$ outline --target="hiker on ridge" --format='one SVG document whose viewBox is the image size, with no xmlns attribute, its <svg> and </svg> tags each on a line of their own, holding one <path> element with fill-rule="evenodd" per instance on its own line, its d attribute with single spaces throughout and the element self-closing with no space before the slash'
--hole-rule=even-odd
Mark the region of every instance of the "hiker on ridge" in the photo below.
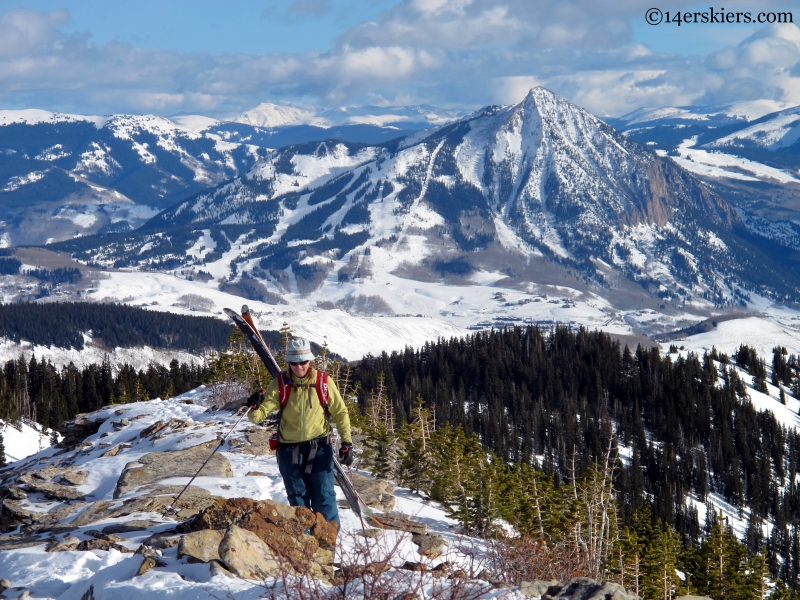
<svg viewBox="0 0 800 600">
<path fill-rule="evenodd" d="M 339 526 L 339 519 L 334 488 L 333 449 L 331 443 L 329 417 L 335 423 L 342 441 L 339 456 L 340 463 L 349 466 L 353 461 L 352 439 L 348 410 L 334 382 L 313 367 L 314 356 L 306 339 L 293 337 L 288 343 L 285 358 L 288 370 L 272 380 L 265 391 L 263 387 L 248 398 L 250 410 L 248 417 L 252 423 L 260 423 L 275 409 L 279 409 L 277 459 L 290 506 L 306 506 Z"/>
</svg>

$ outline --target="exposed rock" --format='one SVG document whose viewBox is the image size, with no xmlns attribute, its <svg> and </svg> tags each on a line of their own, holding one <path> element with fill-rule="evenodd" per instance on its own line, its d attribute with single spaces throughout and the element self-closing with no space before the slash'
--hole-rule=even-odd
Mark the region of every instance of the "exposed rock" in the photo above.
<svg viewBox="0 0 800 600">
<path fill-rule="evenodd" d="M 358 534 L 368 539 L 376 539 L 381 538 L 385 530 L 376 528 L 367 528 L 369 529 L 358 530 Z"/>
<path fill-rule="evenodd" d="M 5 579 L 0 579 L 0 592 L 4 591 L 11 588 L 12 586 L 9 580 L 4 578 Z"/>
<path fill-rule="evenodd" d="M 121 448 L 121 447 L 120 443 L 100 455 L 100 457 L 112 457 L 116 456 L 119 452 Z M 103 446 L 102 443 L 101 446 Z"/>
<path fill-rule="evenodd" d="M 423 535 L 412 535 L 412 541 L 420 547 L 418 551 L 420 555 L 433 559 L 437 558 L 441 555 L 443 550 L 446 546 L 444 539 L 440 534 L 427 534 Z"/>
<path fill-rule="evenodd" d="M 48 498 L 52 500 L 69 501 L 81 500 L 85 498 L 85 494 L 79 491 L 73 487 L 48 481 L 46 482 L 32 482 L 25 485 L 30 491 L 43 493 Z"/>
<path fill-rule="evenodd" d="M 212 560 L 209 564 L 210 564 L 210 574 L 212 578 L 216 576 L 220 575 L 224 576 L 228 578 L 236 578 L 236 576 L 225 568 L 220 562 L 216 560 Z"/>
<path fill-rule="evenodd" d="M 396 488 L 384 480 L 365 476 L 351 472 L 350 475 L 351 480 L 358 494 L 367 506 L 378 508 L 387 513 L 391 512 L 395 506 L 395 499 L 393 495 L 396 490 Z"/>
<path fill-rule="evenodd" d="M 265 473 L 264 473 L 256 471 L 251 471 L 245 474 L 246 477 L 255 476 L 269 476 Z"/>
<path fill-rule="evenodd" d="M 65 482 L 71 485 L 79 486 L 84 484 L 88 476 L 88 471 L 67 471 L 61 474 L 61 483 Z"/>
<path fill-rule="evenodd" d="M 427 532 L 427 525 L 423 523 L 414 520 L 409 516 L 398 513 L 379 513 L 375 512 L 373 517 L 385 528 L 409 532 L 416 535 L 425 535 Z"/>
<path fill-rule="evenodd" d="M 147 520 L 132 520 L 121 523 L 106 526 L 102 530 L 103 533 L 112 534 L 126 533 L 145 530 L 153 526 L 158 525 L 159 522 Z"/>
<path fill-rule="evenodd" d="M 189 558 L 189 562 L 201 562 L 206 563 L 216 559 L 220 559 L 219 550 L 219 546 L 224 536 L 225 531 L 213 530 L 200 530 L 202 531 L 191 532 L 180 537 L 177 553 L 178 558 L 185 556 Z"/>
<path fill-rule="evenodd" d="M 130 425 L 130 423 L 129 419 L 125 418 L 122 419 L 114 421 L 112 421 L 112 427 L 116 430 L 118 431 Z"/>
<path fill-rule="evenodd" d="M 547 593 L 550 588 L 558 585 L 558 582 L 554 580 L 550 581 L 538 580 L 530 582 L 524 581 L 520 583 L 519 590 L 522 595 L 528 598 L 537 598 Z"/>
<path fill-rule="evenodd" d="M 57 447 L 69 450 L 75 449 L 89 436 L 96 434 L 105 419 L 90 420 L 87 415 L 77 415 L 75 419 L 71 421 L 63 423 L 59 429 L 59 433 L 63 436 Z"/>
<path fill-rule="evenodd" d="M 151 436 L 153 436 L 167 426 L 167 424 L 161 421 L 157 421 L 140 432 L 139 437 L 144 438 Z"/>
<path fill-rule="evenodd" d="M 156 452 L 147 454 L 141 457 L 138 462 L 128 463 L 118 481 L 114 494 L 115 499 L 140 486 L 155 483 L 163 479 L 174 477 L 193 477 L 219 444 L 218 440 L 213 440 L 184 450 L 169 452 Z M 202 470 L 201 476 L 234 477 L 229 461 L 220 453 L 215 453 Z"/>
<path fill-rule="evenodd" d="M 13 485 L 8 487 L 7 494 L 10 499 L 21 500 L 27 499 L 27 493 L 18 486 Z"/>
<path fill-rule="evenodd" d="M 236 498 L 217 501 L 193 519 L 178 527 L 182 531 L 214 530 L 229 529 L 233 526 L 249 531 L 269 547 L 273 557 L 282 562 L 283 566 L 302 574 L 326 580 L 332 579 L 331 565 L 336 542 L 337 528 L 335 523 L 328 523 L 320 514 L 316 514 L 304 507 L 294 507 L 271 501 L 254 501 L 248 498 Z M 304 534 L 307 529 L 311 535 Z"/>
<path fill-rule="evenodd" d="M 170 506 L 182 488 L 181 486 L 153 486 L 150 492 L 144 495 L 118 502 L 111 502 L 100 500 L 93 503 L 75 518 L 70 525 L 81 527 L 102 520 L 120 517 L 135 513 L 148 512 L 161 512 L 165 506 Z M 195 515 L 219 498 L 210 494 L 207 490 L 190 485 L 180 500 L 180 509 L 177 514 L 178 518 L 185 519 Z"/>
<path fill-rule="evenodd" d="M 269 440 L 273 432 L 260 427 L 254 430 L 248 430 L 245 435 L 245 436 L 249 445 L 243 447 L 242 451 L 256 456 L 269 454 Z"/>
<path fill-rule="evenodd" d="M 174 532 L 162 532 L 153 534 L 143 541 L 140 549 L 144 554 L 145 548 L 151 548 L 159 550 L 162 550 L 176 546 L 180 540 L 180 535 L 178 535 Z"/>
<path fill-rule="evenodd" d="M 276 557 L 270 548 L 253 533 L 232 524 L 226 532 L 219 548 L 219 553 L 221 560 L 233 573 L 245 579 L 253 579 L 260 580 L 266 578 L 280 575 L 282 569 Z"/>
<path fill-rule="evenodd" d="M 31 471 L 31 476 L 42 481 L 50 481 L 65 471 L 65 469 L 52 466 L 50 466 L 38 471 Z"/>
<path fill-rule="evenodd" d="M 111 533 L 107 533 L 96 530 L 88 530 L 83 533 L 97 539 L 100 539 L 115 543 L 123 543 L 127 541 L 126 538 L 121 537 Z"/>
<path fill-rule="evenodd" d="M 22 506 L 20 501 L 6 498 L 2 502 L 3 512 L 17 521 L 25 525 L 38 524 L 46 526 L 51 526 L 62 520 L 75 510 L 86 504 L 81 502 L 48 511 L 36 511 L 30 510 Z"/>
<path fill-rule="evenodd" d="M 338 532 L 338 528 L 336 522 L 327 522 L 320 513 L 315 513 L 315 522 L 311 529 L 311 535 L 318 539 L 321 547 L 331 550 L 335 549 Z"/>
<path fill-rule="evenodd" d="M 165 567 L 168 565 L 157 558 L 151 557 L 145 557 L 142 563 L 134 575 L 134 577 L 143 575 L 151 569 L 155 567 Z"/>
<path fill-rule="evenodd" d="M 562 587 L 558 586 L 554 586 L 548 589 L 546 593 L 542 595 L 542 600 L 641 600 L 639 597 L 626 591 L 623 587 L 616 583 L 604 582 L 600 582 L 587 578 L 579 577 L 572 579 L 569 583 Z"/>
<path fill-rule="evenodd" d="M 0 551 L 4 551 L 31 547 L 41 545 L 46 543 L 47 541 L 36 536 L 21 534 L 15 534 L 17 535 L 3 536 L 0 540 Z"/>
<path fill-rule="evenodd" d="M 46 552 L 58 552 L 75 550 L 82 541 L 78 538 L 73 536 L 69 536 L 61 540 L 51 543 L 45 548 Z"/>
<path fill-rule="evenodd" d="M 122 553 L 132 553 L 135 551 L 116 543 L 101 539 L 90 539 L 82 541 L 77 547 L 76 550 L 82 551 L 101 550 L 107 551 L 113 548 Z"/>
</svg>

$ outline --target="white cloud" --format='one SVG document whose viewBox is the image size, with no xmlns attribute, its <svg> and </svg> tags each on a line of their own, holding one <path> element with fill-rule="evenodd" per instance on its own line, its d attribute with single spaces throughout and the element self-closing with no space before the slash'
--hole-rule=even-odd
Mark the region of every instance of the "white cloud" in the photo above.
<svg viewBox="0 0 800 600">
<path fill-rule="evenodd" d="M 643 17 L 653 0 L 622 0 L 614 5 L 588 0 L 406 0 L 382 13 L 376 21 L 354 26 L 326 52 L 249 55 L 184 53 L 117 42 L 95 45 L 88 34 L 64 34 L 59 28 L 68 18 L 67 11 L 41 12 L 20 9 L 0 14 L 0 107 L 11 108 L 29 106 L 74 112 L 198 112 L 243 110 L 264 101 L 315 101 L 325 104 L 363 102 L 407 102 L 475 107 L 494 102 L 518 102 L 533 85 L 543 85 L 600 115 L 618 115 L 643 106 L 714 104 L 759 97 L 800 102 L 800 30 L 795 25 L 765 26 L 737 45 L 695 58 L 657 52 L 633 41 L 631 19 Z M 318 16 L 332 9 L 329 0 L 298 0 L 282 10 Z M 690 0 L 674 0 L 671 11 L 691 5 Z"/>
</svg>

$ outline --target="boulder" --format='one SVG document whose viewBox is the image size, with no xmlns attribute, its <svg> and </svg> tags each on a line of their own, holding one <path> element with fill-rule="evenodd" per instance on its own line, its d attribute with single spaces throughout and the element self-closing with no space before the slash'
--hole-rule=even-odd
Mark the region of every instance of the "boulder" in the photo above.
<svg viewBox="0 0 800 600">
<path fill-rule="evenodd" d="M 433 559 L 440 557 L 446 545 L 443 537 L 438 534 L 427 534 L 423 535 L 412 535 L 412 541 L 419 546 L 419 554 L 428 558 Z"/>
<path fill-rule="evenodd" d="M 151 548 L 157 550 L 162 550 L 173 547 L 179 544 L 181 537 L 174 532 L 168 532 L 154 533 L 142 542 L 142 544 L 137 552 L 144 553 L 147 548 Z"/>
<path fill-rule="evenodd" d="M 131 520 L 123 523 L 119 523 L 106 526 L 101 531 L 106 534 L 115 534 L 126 533 L 145 530 L 151 527 L 159 524 L 158 522 L 149 520 Z"/>
<path fill-rule="evenodd" d="M 154 557 L 145 557 L 143 561 L 138 569 L 134 575 L 134 577 L 143 575 L 151 569 L 155 567 L 164 567 L 168 565 L 159 559 Z"/>
<path fill-rule="evenodd" d="M 73 536 L 69 536 L 59 541 L 52 543 L 45 548 L 46 552 L 52 552 L 71 551 L 76 549 L 81 542 L 79 538 Z"/>
<path fill-rule="evenodd" d="M 373 514 L 376 521 L 385 528 L 408 532 L 417 535 L 425 535 L 427 532 L 427 524 L 414 520 L 410 517 L 399 513 L 373 513 Z"/>
<path fill-rule="evenodd" d="M 7 498 L 2 501 L 3 513 L 15 520 L 26 525 L 41 525 L 47 527 L 51 527 L 68 516 L 72 511 L 85 505 L 85 503 L 78 503 L 46 511 L 32 511 L 24 507 L 20 501 Z"/>
<path fill-rule="evenodd" d="M 122 553 L 133 553 L 134 551 L 127 548 L 116 543 L 101 539 L 88 539 L 81 542 L 75 549 L 80 551 L 101 550 L 107 551 L 113 548 L 114 549 Z"/>
<path fill-rule="evenodd" d="M 88 473 L 87 471 L 67 471 L 62 473 L 60 478 L 62 483 L 66 482 L 67 484 L 77 486 L 83 485 L 87 479 Z"/>
<path fill-rule="evenodd" d="M 137 462 L 128 463 L 118 481 L 113 497 L 118 498 L 140 486 L 148 484 L 153 484 L 163 479 L 174 477 L 193 477 L 220 443 L 216 439 L 184 450 L 168 452 L 156 452 L 147 454 L 139 458 Z M 231 466 L 227 458 L 220 453 L 215 453 L 204 467 L 199 476 L 233 477 Z"/>
<path fill-rule="evenodd" d="M 276 557 L 269 547 L 253 533 L 232 524 L 227 530 L 219 547 L 219 553 L 221 561 L 233 573 L 245 579 L 259 580 L 280 575 L 282 571 L 281 566 Z"/>
<path fill-rule="evenodd" d="M 365 476 L 351 472 L 350 477 L 355 488 L 364 503 L 368 506 L 378 508 L 388 513 L 395 509 L 395 499 L 393 495 L 396 490 L 396 488 L 384 480 Z"/>
<path fill-rule="evenodd" d="M 542 600 L 641 600 L 639 597 L 627 591 L 619 584 L 607 582 L 600 582 L 587 578 L 579 577 L 573 579 L 563 587 L 556 586 L 552 587 L 542 596 Z"/>
<path fill-rule="evenodd" d="M 216 530 L 202 530 L 182 535 L 178 544 L 177 556 L 180 558 L 186 556 L 190 562 L 197 562 L 206 563 L 212 560 L 220 560 L 219 547 L 225 532 Z"/>
<path fill-rule="evenodd" d="M 554 580 L 550 581 L 540 580 L 536 580 L 531 582 L 524 581 L 520 583 L 519 590 L 522 595 L 527 598 L 538 598 L 544 595 L 551 587 L 558 586 L 558 582 Z"/>
<path fill-rule="evenodd" d="M 268 547 L 273 556 L 285 569 L 329 581 L 333 576 L 330 566 L 333 562 L 333 552 L 336 542 L 337 524 L 327 522 L 320 514 L 316 514 L 304 507 L 294 507 L 267 500 L 258 502 L 248 498 L 234 498 L 217 501 L 193 519 L 179 526 L 179 531 L 228 530 L 234 526 L 252 533 Z M 220 550 L 221 561 L 226 564 Z"/>
<path fill-rule="evenodd" d="M 77 415 L 75 419 L 71 421 L 63 423 L 59 429 L 62 438 L 57 447 L 69 450 L 75 449 L 88 437 L 97 433 L 98 430 L 105 420 L 101 419 L 92 420 L 88 418 L 88 415 Z"/>
<path fill-rule="evenodd" d="M 48 481 L 44 482 L 32 482 L 25 485 L 29 491 L 38 492 L 44 494 L 48 499 L 62 501 L 70 501 L 81 500 L 85 498 L 85 494 L 80 492 L 72 486 L 64 485 L 57 483 Z"/>
</svg>

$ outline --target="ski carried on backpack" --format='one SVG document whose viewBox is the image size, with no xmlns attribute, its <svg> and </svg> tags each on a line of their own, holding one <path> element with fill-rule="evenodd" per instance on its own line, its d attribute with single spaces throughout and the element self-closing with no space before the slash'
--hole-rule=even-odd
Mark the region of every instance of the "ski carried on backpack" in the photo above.
<svg viewBox="0 0 800 600">
<path fill-rule="evenodd" d="M 241 315 L 228 308 L 224 308 L 225 314 L 229 316 L 242 332 L 266 367 L 272 377 L 282 383 L 283 379 L 282 372 L 274 356 L 258 331 L 247 306 L 243 305 Z M 333 461 L 335 479 L 344 493 L 350 507 L 362 520 L 366 518 L 378 526 L 383 527 L 379 520 L 374 516 L 373 512 L 363 501 L 358 494 L 353 484 L 335 455 Z M 327 385 L 325 385 L 324 400 L 320 398 L 323 406 L 327 408 Z"/>
</svg>

